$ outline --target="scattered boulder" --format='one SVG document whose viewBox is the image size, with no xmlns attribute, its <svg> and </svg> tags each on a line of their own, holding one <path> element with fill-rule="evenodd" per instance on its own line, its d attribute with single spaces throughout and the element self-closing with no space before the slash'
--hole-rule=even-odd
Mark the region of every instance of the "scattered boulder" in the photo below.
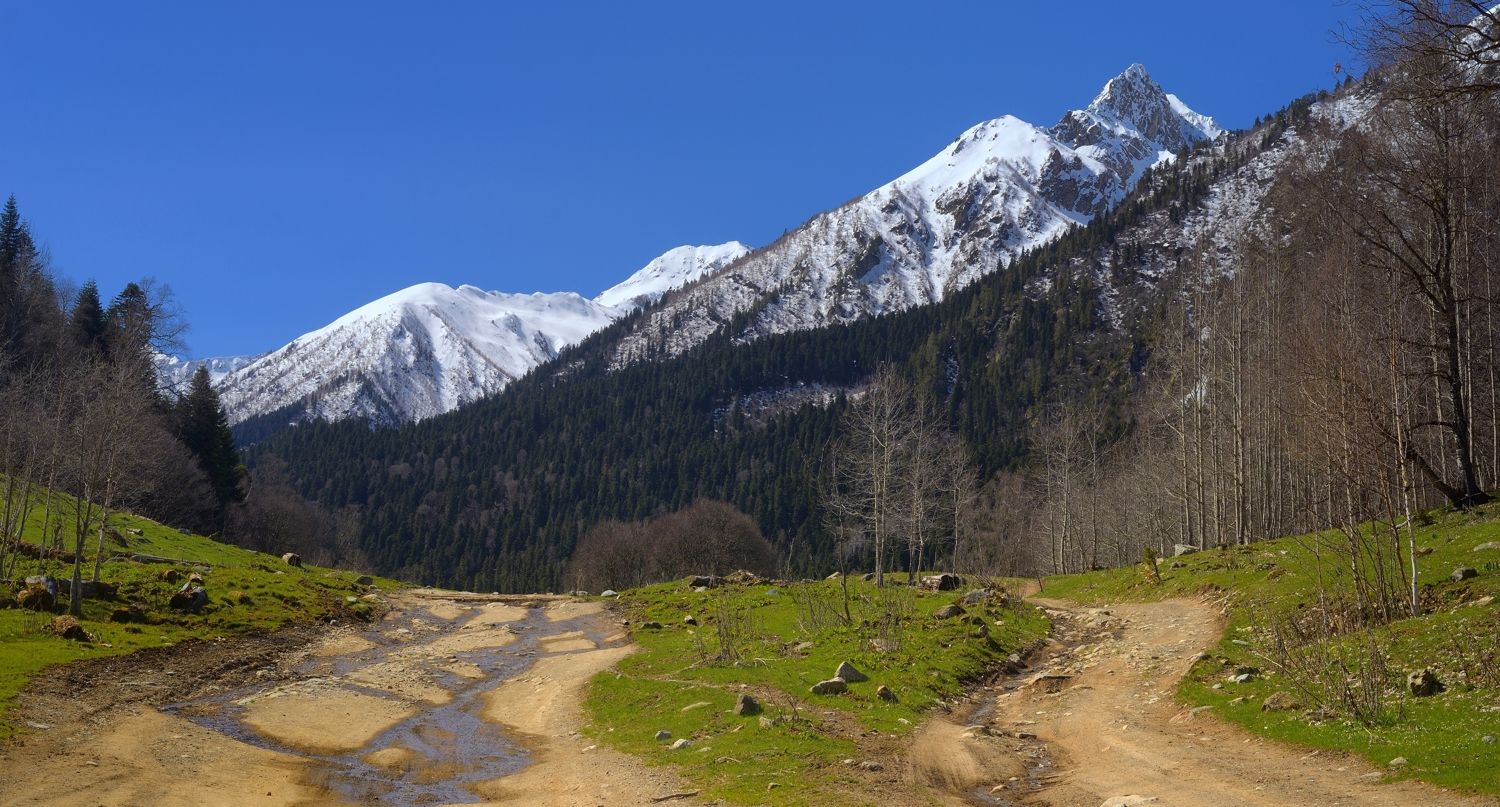
<svg viewBox="0 0 1500 807">
<path fill-rule="evenodd" d="M 360 575 L 355 579 L 354 584 L 362 586 L 368 586 L 373 585 L 374 579 L 369 575 Z"/>
<path fill-rule="evenodd" d="M 607 589 L 602 592 L 600 596 L 604 598 L 613 598 L 618 597 L 618 592 L 611 589 Z"/>
<path fill-rule="evenodd" d="M 750 716 L 758 714 L 761 709 L 760 705 L 754 697 L 747 693 L 740 693 L 737 697 L 734 709 L 734 714 L 741 716 Z"/>
<path fill-rule="evenodd" d="M 660 741 L 665 741 L 671 738 L 671 732 L 666 730 L 659 730 L 655 735 L 655 740 Z"/>
<path fill-rule="evenodd" d="M 56 596 L 41 585 L 28 585 L 17 594 L 15 599 L 17 604 L 22 608 L 39 612 L 52 610 L 56 605 Z"/>
<path fill-rule="evenodd" d="M 195 586 L 190 583 L 186 583 L 169 599 L 169 607 L 176 610 L 196 612 L 209 602 L 206 590 L 201 586 Z"/>
<path fill-rule="evenodd" d="M 869 645 L 871 650 L 878 653 L 884 654 L 896 652 L 899 648 L 898 642 L 887 638 L 877 637 L 869 640 Z"/>
<path fill-rule="evenodd" d="M 282 559 L 286 565 L 298 568 L 302 567 L 302 559 L 297 553 L 291 552 L 287 552 L 282 555 Z"/>
<path fill-rule="evenodd" d="M 849 661 L 844 661 L 838 667 L 835 674 L 835 677 L 843 680 L 847 683 L 855 683 L 864 682 L 869 680 L 868 676 L 858 670 Z"/>
<path fill-rule="evenodd" d="M 177 569 L 169 568 L 162 571 L 158 574 L 158 579 L 169 584 L 175 584 L 183 577 Z"/>
<path fill-rule="evenodd" d="M 1495 735 L 1485 735 L 1481 737 L 1481 742 L 1488 744 L 1495 744 L 1497 741 Z"/>
<path fill-rule="evenodd" d="M 863 770 L 875 772 L 883 770 L 883 765 L 877 761 L 869 760 L 861 761 L 858 767 Z"/>
<path fill-rule="evenodd" d="M 1474 547 L 1472 551 L 1479 552 L 1500 550 L 1500 542 L 1484 542 Z"/>
<path fill-rule="evenodd" d="M 662 627 L 662 623 L 655 621 L 647 621 L 641 625 L 641 629 L 652 630 L 660 630 Z"/>
<path fill-rule="evenodd" d="M 815 684 L 810 689 L 811 694 L 818 695 L 826 695 L 843 693 L 847 691 L 847 682 L 843 679 L 835 677 Z"/>
<path fill-rule="evenodd" d="M 1455 582 L 1460 582 L 1464 580 L 1470 579 L 1478 576 L 1478 571 L 1471 567 L 1459 567 L 1454 570 L 1450 576 L 1450 579 Z"/>
<path fill-rule="evenodd" d="M 1260 675 L 1261 671 L 1259 668 L 1248 665 L 1239 665 L 1234 668 L 1233 675 L 1236 676 L 1248 675 L 1254 677 Z"/>
<path fill-rule="evenodd" d="M 1178 543 L 1173 545 L 1173 557 L 1179 557 L 1199 552 L 1199 548 L 1191 545 Z"/>
<path fill-rule="evenodd" d="M 963 583 L 962 578 L 952 574 L 944 573 L 925 577 L 921 581 L 922 588 L 931 591 L 949 591 L 958 589 Z"/>
<path fill-rule="evenodd" d="M 684 616 L 682 621 L 685 625 L 694 626 L 699 624 L 695 616 L 690 614 Z"/>
<path fill-rule="evenodd" d="M 78 620 L 71 616 L 64 615 L 54 618 L 51 627 L 53 634 L 67 640 L 83 642 L 91 642 L 92 638 L 82 627 Z"/>
<path fill-rule="evenodd" d="M 992 596 L 993 592 L 989 589 L 978 589 L 967 592 L 959 602 L 963 605 L 970 606 L 982 604 Z"/>
<path fill-rule="evenodd" d="M 699 575 L 690 577 L 688 583 L 689 587 L 694 589 L 701 588 L 715 588 L 722 584 L 721 578 L 713 575 Z"/>
<path fill-rule="evenodd" d="M 792 648 L 793 652 L 802 653 L 806 653 L 812 650 L 815 646 L 814 642 L 804 641 L 797 644 Z"/>
<path fill-rule="evenodd" d="M 763 578 L 756 574 L 747 570 L 741 569 L 730 573 L 724 576 L 724 582 L 736 585 L 750 586 L 751 585 L 758 585 L 764 582 Z"/>
<path fill-rule="evenodd" d="M 896 697 L 893 691 L 886 685 L 881 685 L 877 688 L 876 693 L 877 697 L 885 701 L 895 701 Z"/>
<path fill-rule="evenodd" d="M 1399 756 L 1392 759 L 1388 764 L 1389 767 L 1402 767 L 1408 764 L 1408 760 L 1403 756 Z"/>
<path fill-rule="evenodd" d="M 691 746 L 692 742 L 686 738 L 679 738 L 668 747 L 673 750 L 680 750 Z"/>
<path fill-rule="evenodd" d="M 1410 672 L 1407 678 L 1407 686 L 1410 693 L 1417 697 L 1428 697 L 1439 693 L 1446 689 L 1444 685 L 1429 668 Z"/>
<path fill-rule="evenodd" d="M 948 619 L 957 617 L 962 615 L 966 612 L 959 604 L 948 604 L 937 609 L 933 612 L 933 616 L 939 619 Z"/>
<path fill-rule="evenodd" d="M 1026 687 L 1040 690 L 1047 694 L 1059 693 L 1068 686 L 1072 679 L 1072 675 L 1040 673 L 1031 677 L 1026 683 Z"/>
<path fill-rule="evenodd" d="M 834 572 L 825 578 L 825 580 L 838 580 L 841 576 L 841 572 Z"/>
<path fill-rule="evenodd" d="M 1433 554 L 1436 548 L 1429 546 L 1418 547 L 1415 553 L 1419 556 L 1427 556 Z"/>
<path fill-rule="evenodd" d="M 143 536 L 143 530 L 138 528 L 126 528 L 126 532 L 134 536 Z"/>
<path fill-rule="evenodd" d="M 34 575 L 24 578 L 24 584 L 27 587 L 39 586 L 44 589 L 56 600 L 60 594 L 60 585 L 56 578 L 49 575 Z"/>
<path fill-rule="evenodd" d="M 1271 712 L 1286 711 L 1300 709 L 1301 705 L 1296 699 L 1287 693 L 1278 691 L 1264 699 L 1261 707 L 1262 711 Z"/>
<path fill-rule="evenodd" d="M 860 579 L 865 582 L 869 582 L 874 581 L 876 576 L 873 572 L 868 572 L 870 573 L 865 573 L 860 576 Z"/>
</svg>

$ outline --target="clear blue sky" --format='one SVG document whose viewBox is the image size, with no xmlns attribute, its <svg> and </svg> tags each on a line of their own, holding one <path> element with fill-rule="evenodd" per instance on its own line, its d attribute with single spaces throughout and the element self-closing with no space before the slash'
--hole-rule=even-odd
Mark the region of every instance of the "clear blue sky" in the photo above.
<svg viewBox="0 0 1500 807">
<path fill-rule="evenodd" d="M 0 194 L 13 192 L 64 277 L 97 279 L 107 296 L 128 280 L 150 274 L 173 288 L 192 325 L 189 353 L 198 356 L 266 351 L 386 293 L 426 279 L 512 291 L 572 289 L 592 296 L 673 245 L 740 240 L 756 245 L 913 167 L 974 123 L 1008 113 L 1045 126 L 1091 99 L 1103 82 L 1136 60 L 1191 106 L 1235 128 L 1330 80 L 1333 62 L 1350 58 L 1329 32 L 1356 12 L 1336 0 L 1264 0 L 1260 2 L 754 2 L 407 2 L 0 2 L 0 65 L 7 110 L 0 122 Z"/>
</svg>

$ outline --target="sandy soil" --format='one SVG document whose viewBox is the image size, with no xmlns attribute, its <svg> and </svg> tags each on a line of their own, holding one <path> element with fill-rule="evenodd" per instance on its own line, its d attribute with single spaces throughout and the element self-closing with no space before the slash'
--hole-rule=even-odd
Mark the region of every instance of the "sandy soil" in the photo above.
<svg viewBox="0 0 1500 807">
<path fill-rule="evenodd" d="M 641 805 L 654 803 L 655 797 L 686 791 L 666 770 L 648 768 L 632 757 L 594 744 L 576 732 L 581 720 L 580 702 L 585 684 L 595 674 L 606 669 L 635 649 L 625 647 L 578 652 L 540 660 L 529 673 L 503 684 L 487 697 L 486 717 L 525 737 L 538 762 L 517 774 L 487 783 L 480 791 L 495 804 L 521 803 L 551 807 L 590 807 L 594 805 Z M 697 804 L 687 798 L 671 800 L 675 804 Z"/>
<path fill-rule="evenodd" d="M 1307 751 L 1265 740 L 1173 703 L 1174 688 L 1197 654 L 1217 642 L 1222 627 L 1214 610 L 1191 599 L 1086 610 L 1058 601 L 1033 600 L 1049 608 L 1058 630 L 1036 669 L 1012 689 L 999 688 L 993 712 L 985 715 L 982 728 L 964 730 L 935 720 L 919 734 L 912 758 L 929 760 L 935 785 L 947 785 L 950 792 L 971 794 L 1005 786 L 992 795 L 997 803 L 1082 807 L 1134 803 L 1181 807 L 1228 804 L 1246 807 L 1296 807 L 1445 805 L 1452 807 L 1494 806 L 1491 800 L 1463 797 L 1419 782 L 1380 783 L 1383 773 L 1357 757 Z M 965 758 L 994 759 L 997 753 L 1012 759 L 992 769 L 964 764 Z"/>
</svg>

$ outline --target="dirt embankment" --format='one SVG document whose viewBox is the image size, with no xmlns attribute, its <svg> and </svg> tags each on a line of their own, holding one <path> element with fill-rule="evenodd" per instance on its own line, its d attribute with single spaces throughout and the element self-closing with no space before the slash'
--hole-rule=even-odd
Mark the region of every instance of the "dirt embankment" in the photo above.
<svg viewBox="0 0 1500 807">
<path fill-rule="evenodd" d="M 503 598 L 420 590 L 398 594 L 382 623 L 364 630 L 299 628 L 263 637 L 194 644 L 66 667 L 44 676 L 24 694 L 19 716 L 33 731 L 0 752 L 6 805 L 276 805 L 495 802 L 545 805 L 652 804 L 658 796 L 683 790 L 670 775 L 582 738 L 579 701 L 588 680 L 632 651 L 627 637 L 599 606 L 558 598 Z"/>
<path fill-rule="evenodd" d="M 1175 688 L 1198 654 L 1217 642 L 1223 627 L 1213 608 L 1189 599 L 1088 610 L 1060 601 L 1032 600 L 1048 609 L 1055 625 L 1054 637 L 1027 673 L 996 684 L 966 720 L 939 718 L 924 726 L 914 739 L 911 771 L 961 803 L 1063 807 L 1147 804 L 1175 807 L 1230 804 L 1248 807 L 1412 806 L 1496 807 L 1492 800 L 1462 796 L 1416 782 L 1381 783 L 1384 772 L 1355 757 L 1304 750 L 1265 740 L 1173 702 Z"/>
</svg>

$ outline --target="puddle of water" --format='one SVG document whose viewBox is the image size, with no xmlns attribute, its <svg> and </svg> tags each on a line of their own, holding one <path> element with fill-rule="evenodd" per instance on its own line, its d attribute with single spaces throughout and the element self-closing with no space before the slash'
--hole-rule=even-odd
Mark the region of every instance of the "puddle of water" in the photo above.
<svg viewBox="0 0 1500 807">
<path fill-rule="evenodd" d="M 483 675 L 474 679 L 432 665 L 424 669 L 432 683 L 448 692 L 452 699 L 439 706 L 422 705 L 416 714 L 382 732 L 362 748 L 348 753 L 319 754 L 293 748 L 253 731 L 242 723 L 245 710 L 237 701 L 287 682 L 267 682 L 202 699 L 169 705 L 163 709 L 247 744 L 300 757 L 313 763 L 310 779 L 330 792 L 356 802 L 381 801 L 404 804 L 473 803 L 480 800 L 469 787 L 519 771 L 531 761 L 525 749 L 498 726 L 483 719 L 484 696 L 499 685 L 525 672 L 539 658 L 551 655 L 539 641 L 561 633 L 580 632 L 597 647 L 610 647 L 604 632 L 615 633 L 604 615 L 588 615 L 552 623 L 541 608 L 528 608 L 524 618 L 507 624 L 518 638 L 504 647 L 452 652 L 428 665 L 446 664 L 449 657 L 478 668 Z M 328 658 L 310 658 L 294 667 L 292 679 L 315 677 L 342 677 L 457 629 L 458 622 L 441 619 L 423 609 L 414 609 L 397 618 L 379 624 L 362 635 L 375 646 L 354 653 Z M 370 753 L 400 748 L 410 762 L 388 768 L 364 761 Z M 338 680 L 338 688 L 389 699 L 389 692 L 352 681 Z M 484 618 L 483 609 L 475 608 L 473 618 Z"/>
</svg>

